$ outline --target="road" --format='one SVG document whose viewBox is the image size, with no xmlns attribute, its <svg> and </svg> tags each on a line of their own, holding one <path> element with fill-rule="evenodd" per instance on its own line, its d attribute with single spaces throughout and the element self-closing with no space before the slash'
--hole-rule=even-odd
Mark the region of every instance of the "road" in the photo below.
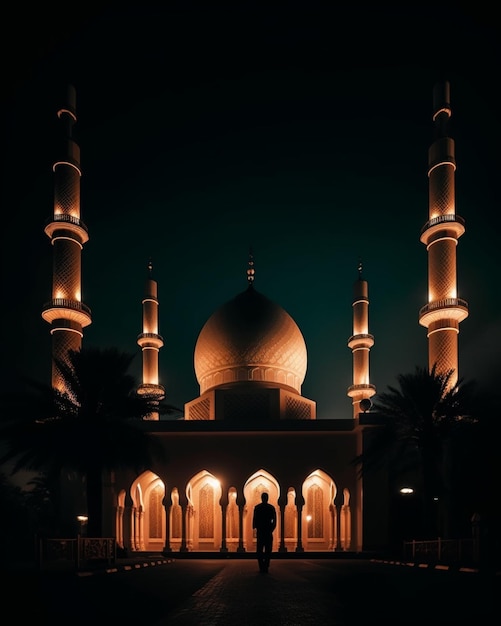
<svg viewBox="0 0 501 626">
<path fill-rule="evenodd" d="M 125 626 L 264 626 L 268 624 L 283 626 L 359 626 L 373 623 L 391 625 L 485 626 L 500 623 L 498 604 L 501 588 L 501 577 L 475 573 L 435 570 L 359 560 L 301 559 L 272 561 L 269 574 L 261 574 L 252 559 L 175 559 L 171 562 L 137 570 L 80 577 L 71 574 L 13 574 L 3 586 L 3 598 L 12 604 L 13 617 L 4 623 L 33 623 L 37 625 L 68 626 L 111 624 Z M 4 616 L 8 614 L 4 601 Z"/>
</svg>

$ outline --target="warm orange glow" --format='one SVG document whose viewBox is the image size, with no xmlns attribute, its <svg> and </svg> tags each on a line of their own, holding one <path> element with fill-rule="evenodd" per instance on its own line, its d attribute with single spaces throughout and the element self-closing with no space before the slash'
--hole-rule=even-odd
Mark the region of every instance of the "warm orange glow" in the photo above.
<svg viewBox="0 0 501 626">
<path fill-rule="evenodd" d="M 445 325 L 438 328 L 427 333 L 427 337 L 429 337 L 435 333 L 436 333 L 448 330 L 449 331 L 453 331 L 459 334 L 459 328 L 453 326 L 447 325 Z"/>
<path fill-rule="evenodd" d="M 449 298 L 457 299 L 457 287 L 454 285 L 449 288 L 445 293 L 437 294 L 434 289 L 434 285 L 430 285 L 430 288 L 428 294 L 428 303 L 436 302 L 434 301 L 439 300 L 445 300 Z"/>
<path fill-rule="evenodd" d="M 433 170 L 439 167 L 447 165 L 453 167 L 454 171 L 456 170 L 456 165 L 453 161 L 447 160 L 445 160 L 432 166 L 428 172 L 429 176 Z"/>
<path fill-rule="evenodd" d="M 55 171 L 56 170 L 58 166 L 63 166 L 61 165 L 73 167 L 79 174 L 81 177 L 81 170 L 75 164 L 68 161 L 60 160 L 62 161 L 58 161 L 53 164 L 53 171 Z"/>
<path fill-rule="evenodd" d="M 58 118 L 61 118 L 63 114 L 66 114 L 70 116 L 76 123 L 77 119 L 76 116 L 72 110 L 65 108 L 61 108 L 57 113 Z"/>
<path fill-rule="evenodd" d="M 60 240 L 65 240 L 73 242 L 71 243 L 75 243 L 81 248 L 79 249 L 83 249 L 83 248 L 82 244 L 78 241 L 71 237 L 65 236 L 53 236 L 52 238 L 52 242 L 54 245 L 54 242 Z"/>
<path fill-rule="evenodd" d="M 448 107 L 444 106 L 440 108 L 434 113 L 432 120 L 433 119 L 434 122 L 438 116 L 442 113 L 446 113 L 448 117 L 452 117 L 451 116 L 452 113 L 450 108 Z"/>
</svg>

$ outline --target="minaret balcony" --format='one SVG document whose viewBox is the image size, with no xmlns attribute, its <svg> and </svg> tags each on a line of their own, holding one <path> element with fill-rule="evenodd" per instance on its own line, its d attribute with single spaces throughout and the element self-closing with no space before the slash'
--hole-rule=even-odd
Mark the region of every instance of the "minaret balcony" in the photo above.
<svg viewBox="0 0 501 626">
<path fill-rule="evenodd" d="M 436 238 L 436 235 L 442 231 L 450 233 L 452 232 L 457 240 L 465 231 L 465 221 L 461 216 L 454 214 L 444 214 L 431 219 L 425 224 L 421 230 L 420 241 L 426 245 L 432 240 Z"/>
<path fill-rule="evenodd" d="M 444 319 L 453 319 L 459 323 L 468 317 L 468 304 L 465 300 L 458 298 L 448 298 L 431 302 L 421 308 L 419 312 L 419 322 L 422 326 L 427 327 L 432 323 Z"/>
<path fill-rule="evenodd" d="M 64 231 L 69 232 L 77 238 L 82 245 L 89 240 L 88 229 L 84 222 L 78 218 L 68 214 L 64 214 L 54 214 L 52 218 L 46 224 L 44 231 L 48 237 L 52 239 L 54 235 L 59 233 L 59 231 Z"/>
<path fill-rule="evenodd" d="M 371 384 L 355 384 L 348 387 L 347 394 L 348 396 L 353 398 L 357 397 L 362 398 L 367 398 L 371 397 L 376 393 L 376 389 L 375 385 Z"/>
<path fill-rule="evenodd" d="M 51 324 L 54 320 L 63 319 L 78 323 L 81 327 L 85 327 L 91 324 L 91 311 L 89 307 L 80 301 L 62 298 L 56 298 L 43 306 L 42 315 L 43 319 Z"/>
<path fill-rule="evenodd" d="M 374 344 L 374 336 L 370 334 L 357 334 L 350 337 L 348 341 L 348 347 L 351 349 L 359 348 L 357 349 L 367 348 L 371 348 Z"/>
<path fill-rule="evenodd" d="M 142 348 L 149 348 L 160 349 L 164 345 L 163 338 L 161 335 L 154 333 L 142 333 L 138 335 L 137 341 L 138 345 Z"/>
<path fill-rule="evenodd" d="M 148 396 L 153 401 L 159 401 L 165 399 L 165 389 L 162 385 L 158 384 L 148 383 L 144 383 L 139 386 L 137 390 L 137 394 L 141 396 Z"/>
</svg>

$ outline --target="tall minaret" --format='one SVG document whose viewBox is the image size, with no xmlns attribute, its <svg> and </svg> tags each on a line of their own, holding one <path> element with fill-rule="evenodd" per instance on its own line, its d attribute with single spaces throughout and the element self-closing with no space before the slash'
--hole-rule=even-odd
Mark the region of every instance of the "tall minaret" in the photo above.
<svg viewBox="0 0 501 626">
<path fill-rule="evenodd" d="M 158 309 L 159 308 L 157 283 L 152 277 L 152 272 L 153 268 L 151 261 L 148 264 L 148 274 L 146 282 L 145 293 L 142 301 L 143 313 L 143 332 L 138 335 L 137 342 L 142 349 L 143 363 L 143 381 L 138 390 L 139 394 L 150 396 L 152 399 L 160 401 L 164 399 L 165 395 L 165 390 L 163 386 L 159 384 L 158 366 L 159 362 L 159 351 L 163 345 L 163 338 L 158 333 Z M 158 412 L 154 412 L 149 415 L 147 419 L 158 420 L 159 416 Z"/>
<path fill-rule="evenodd" d="M 79 146 L 72 137 L 72 132 L 76 119 L 76 99 L 74 87 L 69 86 L 66 96 L 66 101 L 57 112 L 62 132 L 62 139 L 59 143 L 57 158 L 53 165 L 55 185 L 53 216 L 45 227 L 45 233 L 50 239 L 53 249 L 52 300 L 43 306 L 42 316 L 51 326 L 53 363 L 52 370 L 52 386 L 60 389 L 64 389 L 64 382 L 54 360 L 65 360 L 69 350 L 79 350 L 82 344 L 83 328 L 91 324 L 91 310 L 82 302 L 81 283 L 81 254 L 83 246 L 89 239 L 86 225 L 80 220 L 80 182 L 81 174 Z"/>
<path fill-rule="evenodd" d="M 252 248 L 251 246 L 249 249 L 248 267 L 247 272 L 247 276 L 248 286 L 252 288 L 255 278 L 254 258 Z"/>
<path fill-rule="evenodd" d="M 458 343 L 459 323 L 468 316 L 468 306 L 466 301 L 458 298 L 457 288 L 456 249 L 459 237 L 465 232 L 464 219 L 455 214 L 455 172 L 456 168 L 454 140 L 450 137 L 448 128 L 451 113 L 449 82 L 437 84 L 434 90 L 433 99 L 433 118 L 435 135 L 434 140 L 429 149 L 428 162 L 429 190 L 429 219 L 422 229 L 420 239 L 426 246 L 428 254 L 428 303 L 419 311 L 419 323 L 427 328 L 428 344 L 428 364 L 430 371 L 435 364 L 437 373 L 443 373 L 453 369 L 452 385 L 458 380 Z"/>
<path fill-rule="evenodd" d="M 359 404 L 364 400 L 368 401 L 376 392 L 376 387 L 369 382 L 369 355 L 370 349 L 374 344 L 374 336 L 369 334 L 368 319 L 368 309 L 369 305 L 368 294 L 368 282 L 362 279 L 362 263 L 358 264 L 358 279 L 354 282 L 353 319 L 353 335 L 349 338 L 348 347 L 352 350 L 353 358 L 353 384 L 347 389 L 347 395 L 352 398 L 353 410 L 353 417 L 357 418 L 360 412 L 367 409 Z"/>
</svg>

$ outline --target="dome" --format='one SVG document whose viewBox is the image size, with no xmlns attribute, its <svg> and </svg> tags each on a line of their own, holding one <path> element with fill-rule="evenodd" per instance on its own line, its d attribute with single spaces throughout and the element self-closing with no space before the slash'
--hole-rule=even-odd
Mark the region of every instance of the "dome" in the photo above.
<svg viewBox="0 0 501 626">
<path fill-rule="evenodd" d="M 307 354 L 305 342 L 301 332 L 294 320 L 285 310 L 260 293 L 250 284 L 246 291 L 241 293 L 218 309 L 207 321 L 200 332 L 195 348 L 194 361 L 195 371 L 201 394 L 216 387 L 251 381 L 269 386 L 288 387 L 299 393 L 306 374 Z"/>
</svg>

